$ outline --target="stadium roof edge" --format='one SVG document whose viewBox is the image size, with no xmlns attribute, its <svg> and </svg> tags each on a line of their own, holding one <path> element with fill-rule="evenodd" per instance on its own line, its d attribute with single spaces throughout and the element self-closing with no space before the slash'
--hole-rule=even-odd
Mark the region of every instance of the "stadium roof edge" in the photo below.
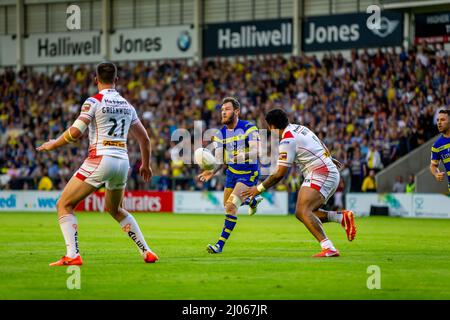
<svg viewBox="0 0 450 320">
<path fill-rule="evenodd" d="M 450 0 L 426 0 L 428 1 L 421 0 L 421 1 L 393 2 L 388 3 L 384 2 L 382 4 L 383 8 L 386 9 L 397 9 L 406 8 L 417 7 L 432 6 L 437 5 L 450 4 Z"/>
<path fill-rule="evenodd" d="M 66 0 L 24 0 L 24 3 L 25 5 L 30 4 L 41 4 L 60 3 L 68 3 L 68 1 Z M 16 0 L 0 0 L 0 6 L 11 5 L 16 5 Z M 85 0 L 81 0 L 80 2 L 87 1 Z"/>
</svg>

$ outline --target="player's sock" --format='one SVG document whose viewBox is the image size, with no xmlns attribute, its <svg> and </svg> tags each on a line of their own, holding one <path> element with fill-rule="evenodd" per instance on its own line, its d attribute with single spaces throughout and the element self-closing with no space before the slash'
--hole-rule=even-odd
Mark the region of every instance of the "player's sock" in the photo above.
<svg viewBox="0 0 450 320">
<path fill-rule="evenodd" d="M 66 256 L 70 258 L 74 258 L 79 255 L 78 240 L 78 229 L 77 218 L 72 214 L 68 214 L 60 217 L 58 221 L 65 240 L 66 246 Z"/>
<path fill-rule="evenodd" d="M 328 211 L 327 213 L 328 221 L 340 223 L 342 223 L 343 215 L 341 211 Z"/>
<path fill-rule="evenodd" d="M 243 201 L 245 202 L 242 202 L 241 206 L 247 205 L 251 205 L 249 204 L 254 200 L 253 198 L 251 202 L 250 197 L 247 198 Z"/>
<path fill-rule="evenodd" d="M 334 250 L 332 251 L 336 251 L 336 249 L 331 241 L 327 238 L 323 239 L 325 240 L 320 241 L 320 243 L 322 250 L 329 249 Z"/>
<path fill-rule="evenodd" d="M 217 243 L 222 249 L 226 241 L 229 237 L 237 222 L 237 216 L 235 216 L 227 214 L 225 218 L 224 227 L 220 237 Z"/>
<path fill-rule="evenodd" d="M 137 246 L 138 247 L 141 254 L 141 255 L 145 256 L 146 252 L 147 251 L 151 251 L 146 242 L 137 222 L 131 214 L 128 214 L 120 223 L 120 225 L 123 231 L 127 233 L 127 234 L 133 241 Z"/>
</svg>

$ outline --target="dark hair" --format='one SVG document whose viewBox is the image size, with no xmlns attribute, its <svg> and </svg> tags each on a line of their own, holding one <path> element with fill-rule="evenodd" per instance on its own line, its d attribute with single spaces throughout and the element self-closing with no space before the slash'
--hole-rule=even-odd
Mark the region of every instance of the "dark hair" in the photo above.
<svg viewBox="0 0 450 320">
<path fill-rule="evenodd" d="M 236 98 L 232 97 L 227 97 L 223 99 L 222 104 L 222 105 L 226 103 L 231 103 L 233 107 L 234 110 L 240 109 L 240 104 L 238 100 Z"/>
<path fill-rule="evenodd" d="M 104 62 L 99 63 L 96 68 L 96 75 L 99 82 L 106 84 L 113 84 L 117 76 L 117 68 L 115 64 L 111 62 L 107 61 L 102 61 Z"/>
<path fill-rule="evenodd" d="M 450 116 L 450 110 L 448 109 L 442 109 L 438 112 L 441 114 L 441 113 L 444 114 L 448 114 L 446 115 Z"/>
<path fill-rule="evenodd" d="M 283 129 L 287 127 L 289 123 L 289 121 L 287 113 L 281 109 L 273 109 L 268 112 L 265 117 L 266 122 L 270 125 L 274 125 L 276 129 Z"/>
</svg>

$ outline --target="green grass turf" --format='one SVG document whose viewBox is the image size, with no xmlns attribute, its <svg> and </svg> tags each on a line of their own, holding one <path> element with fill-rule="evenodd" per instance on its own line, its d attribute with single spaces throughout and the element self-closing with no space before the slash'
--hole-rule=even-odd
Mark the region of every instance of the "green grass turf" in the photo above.
<svg viewBox="0 0 450 320">
<path fill-rule="evenodd" d="M 66 286 L 67 275 L 65 267 L 49 268 L 48 264 L 63 255 L 65 249 L 55 213 L 0 213 L 0 299 L 382 299 L 450 299 L 450 220 L 439 220 L 374 217 L 356 219 L 359 234 L 354 242 L 348 242 L 339 224 L 329 223 L 324 225 L 329 237 L 341 252 L 341 258 L 314 259 L 310 256 L 319 251 L 319 246 L 303 225 L 292 216 L 241 216 L 222 255 L 210 255 L 205 251 L 206 244 L 217 239 L 223 223 L 223 215 L 211 215 L 135 214 L 150 245 L 161 259 L 155 264 L 145 264 L 131 240 L 123 233 L 116 222 L 106 214 L 78 213 L 80 249 L 85 263 L 81 268 L 81 290 L 69 290 Z M 381 290 L 369 290 L 366 285 L 369 265 L 378 265 L 381 269 Z"/>
</svg>

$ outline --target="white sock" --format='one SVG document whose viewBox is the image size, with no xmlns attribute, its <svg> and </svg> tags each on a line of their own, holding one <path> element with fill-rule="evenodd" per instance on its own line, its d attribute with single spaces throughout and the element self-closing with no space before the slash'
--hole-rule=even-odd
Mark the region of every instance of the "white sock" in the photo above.
<svg viewBox="0 0 450 320">
<path fill-rule="evenodd" d="M 328 211 L 327 213 L 328 221 L 340 223 L 342 223 L 342 221 L 343 217 L 342 212 L 332 211 Z"/>
<path fill-rule="evenodd" d="M 336 249 L 331 241 L 327 238 L 326 238 L 320 242 L 321 247 L 323 250 L 326 249 L 330 249 L 334 251 L 336 251 Z"/>
<path fill-rule="evenodd" d="M 64 237 L 66 245 L 66 256 L 70 258 L 74 258 L 79 255 L 78 240 L 78 229 L 77 218 L 72 214 L 68 214 L 60 217 L 59 220 L 60 227 Z"/>
<path fill-rule="evenodd" d="M 146 251 L 151 251 L 146 242 L 136 221 L 132 215 L 128 213 L 128 216 L 121 221 L 120 225 L 123 231 L 127 233 L 127 235 L 134 241 L 137 246 L 142 256 L 145 256 Z"/>
</svg>

